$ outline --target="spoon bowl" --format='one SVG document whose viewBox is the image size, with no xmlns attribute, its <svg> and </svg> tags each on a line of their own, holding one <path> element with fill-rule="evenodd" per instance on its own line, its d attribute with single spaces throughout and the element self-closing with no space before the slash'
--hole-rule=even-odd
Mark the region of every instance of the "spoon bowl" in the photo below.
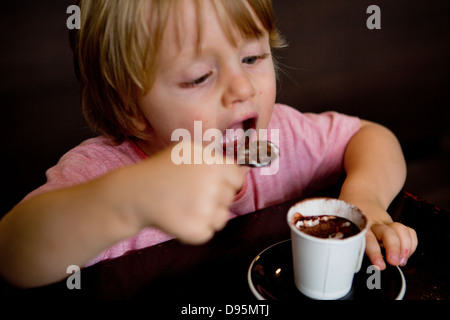
<svg viewBox="0 0 450 320">
<path fill-rule="evenodd" d="M 279 154 L 279 147 L 270 141 L 260 140 L 245 143 L 244 147 L 237 150 L 236 155 L 236 160 L 238 164 L 247 166 L 252 167 L 263 167 L 271 164 L 271 162 L 278 158 Z"/>
</svg>

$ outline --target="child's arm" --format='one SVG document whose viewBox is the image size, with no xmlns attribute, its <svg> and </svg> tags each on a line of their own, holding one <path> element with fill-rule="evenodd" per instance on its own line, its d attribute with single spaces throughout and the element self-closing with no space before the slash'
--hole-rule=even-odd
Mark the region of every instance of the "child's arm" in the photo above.
<svg viewBox="0 0 450 320">
<path fill-rule="evenodd" d="M 67 276 L 66 270 L 69 265 L 83 266 L 113 244 L 135 234 L 145 227 L 154 226 L 186 242 L 197 243 L 206 241 L 213 236 L 214 232 L 225 225 L 229 217 L 228 207 L 242 184 L 244 175 L 241 169 L 236 165 L 173 165 L 169 149 L 157 155 L 136 165 L 116 170 L 90 182 L 73 187 L 54 191 L 35 196 L 19 204 L 0 221 L 0 275 L 15 285 L 24 287 L 37 286 L 57 281 Z"/>
<path fill-rule="evenodd" d="M 347 176 L 341 190 L 340 198 L 353 204 L 361 209 L 368 216 L 371 227 L 366 236 L 366 252 L 372 263 L 382 270 L 386 267 L 380 249 L 379 241 L 383 243 L 386 253 L 387 262 L 393 265 L 404 265 L 417 246 L 417 237 L 414 230 L 399 223 L 394 223 L 386 211 L 390 203 L 402 188 L 406 178 L 406 166 L 400 146 L 395 136 L 388 130 L 380 125 L 366 121 L 361 121 L 361 129 L 354 135 L 346 149 L 344 160 L 344 164 Z"/>
</svg>

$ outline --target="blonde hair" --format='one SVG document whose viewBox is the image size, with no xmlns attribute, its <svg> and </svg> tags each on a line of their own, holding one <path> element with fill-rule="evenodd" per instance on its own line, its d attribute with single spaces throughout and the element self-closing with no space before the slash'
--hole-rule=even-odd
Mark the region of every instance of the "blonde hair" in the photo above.
<svg viewBox="0 0 450 320">
<path fill-rule="evenodd" d="M 178 0 L 79 0 L 81 12 L 81 29 L 72 34 L 72 43 L 77 74 L 81 85 L 81 102 L 84 115 L 92 129 L 113 139 L 115 143 L 120 143 L 128 138 L 147 139 L 146 135 L 136 129 L 132 120 L 141 116 L 137 99 L 151 89 L 157 65 L 158 52 L 170 11 Z M 234 25 L 244 38 L 259 38 L 264 34 L 253 17 L 255 15 L 269 36 L 271 48 L 283 47 L 284 43 L 274 25 L 272 4 L 270 0 L 211 0 L 215 7 L 220 21 L 231 43 L 235 43 L 232 31 Z M 201 12 L 201 0 L 195 0 L 197 14 Z M 201 22 L 198 18 L 198 32 L 200 38 Z"/>
</svg>

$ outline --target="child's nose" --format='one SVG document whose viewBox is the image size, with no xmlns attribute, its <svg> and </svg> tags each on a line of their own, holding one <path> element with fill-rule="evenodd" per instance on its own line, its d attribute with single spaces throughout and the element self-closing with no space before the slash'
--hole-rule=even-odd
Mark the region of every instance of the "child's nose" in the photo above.
<svg viewBox="0 0 450 320">
<path fill-rule="evenodd" d="M 243 102 L 254 96 L 256 91 L 253 83 L 248 73 L 244 70 L 240 70 L 228 75 L 227 87 L 223 97 L 225 107 L 231 107 L 236 103 Z"/>
</svg>

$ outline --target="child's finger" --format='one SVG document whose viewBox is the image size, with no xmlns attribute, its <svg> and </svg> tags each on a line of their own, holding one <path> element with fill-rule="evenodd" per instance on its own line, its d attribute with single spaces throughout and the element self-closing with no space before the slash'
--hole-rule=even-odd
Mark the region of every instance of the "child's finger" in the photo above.
<svg viewBox="0 0 450 320">
<path fill-rule="evenodd" d="M 198 222 L 200 221 L 184 220 L 183 231 L 178 233 L 177 236 L 179 240 L 186 243 L 195 245 L 204 243 L 211 239 L 216 231 L 209 224 Z"/>
<path fill-rule="evenodd" d="M 400 261 L 399 265 L 402 266 L 406 265 L 408 259 L 413 252 L 414 252 L 417 245 L 417 237 L 414 230 L 402 224 L 398 223 L 392 223 L 390 226 L 396 231 L 398 236 L 400 240 Z"/>
<path fill-rule="evenodd" d="M 382 242 L 386 252 L 386 259 L 389 264 L 396 266 L 400 264 L 401 260 L 401 242 L 399 237 L 397 233 L 393 228 L 388 225 L 382 224 L 376 224 L 372 226 L 372 230 L 378 240 Z"/>
<path fill-rule="evenodd" d="M 418 239 L 417 234 L 415 230 L 411 228 L 408 228 L 408 230 L 410 233 L 412 240 L 412 244 L 411 251 L 409 253 L 408 258 L 414 253 L 417 248 L 418 244 Z"/>
<path fill-rule="evenodd" d="M 226 169 L 224 175 L 225 180 L 235 191 L 239 190 L 242 186 L 244 182 L 245 176 L 245 174 L 241 166 L 239 166 L 235 164 L 229 164 L 225 166 Z"/>
<path fill-rule="evenodd" d="M 366 249 L 365 251 L 370 260 L 373 265 L 377 266 L 380 270 L 384 270 L 386 267 L 378 240 L 374 234 L 371 230 L 368 230 L 366 234 Z"/>
<path fill-rule="evenodd" d="M 222 208 L 218 208 L 215 213 L 215 216 L 211 223 L 211 226 L 214 231 L 218 231 L 224 228 L 229 219 L 230 213 L 227 206 Z"/>
</svg>

